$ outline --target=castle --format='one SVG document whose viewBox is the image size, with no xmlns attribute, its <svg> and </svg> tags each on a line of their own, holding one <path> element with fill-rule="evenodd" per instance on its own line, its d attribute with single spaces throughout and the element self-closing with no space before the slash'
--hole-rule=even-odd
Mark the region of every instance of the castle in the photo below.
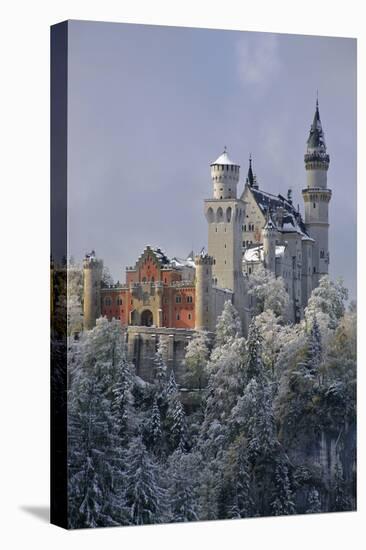
<svg viewBox="0 0 366 550">
<path fill-rule="evenodd" d="M 169 259 L 161 249 L 147 246 L 133 267 L 127 267 L 125 284 L 106 286 L 102 284 L 102 261 L 97 259 L 94 252 L 86 256 L 83 263 L 84 277 L 84 329 L 91 329 L 99 316 L 118 319 L 128 335 L 128 353 L 142 378 L 151 379 L 151 360 L 159 337 L 167 340 L 167 362 L 176 369 L 178 377 L 183 368 L 184 348 L 195 330 L 204 329 L 212 332 L 227 300 L 231 301 L 239 312 L 245 333 L 250 319 L 251 307 L 246 289 L 248 277 L 261 265 L 278 277 L 282 277 L 292 305 L 292 321 L 299 322 L 312 290 L 318 285 L 320 277 L 328 273 L 329 259 L 328 235 L 329 229 L 328 210 L 332 192 L 327 188 L 327 174 L 329 162 L 317 101 L 304 158 L 308 185 L 302 190 L 305 209 L 304 219 L 294 206 L 290 189 L 286 197 L 273 195 L 260 189 L 249 158 L 249 168 L 243 192 L 239 194 L 240 166 L 231 160 L 226 150 L 211 164 L 212 198 L 204 199 L 204 212 L 208 225 L 208 250 L 194 257 L 193 251 L 186 259 L 173 258 Z"/>
</svg>

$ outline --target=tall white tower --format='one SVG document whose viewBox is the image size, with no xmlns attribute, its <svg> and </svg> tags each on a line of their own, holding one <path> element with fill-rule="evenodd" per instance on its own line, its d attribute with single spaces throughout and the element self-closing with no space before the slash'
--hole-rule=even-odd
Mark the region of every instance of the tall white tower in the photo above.
<svg viewBox="0 0 366 550">
<path fill-rule="evenodd" d="M 242 268 L 242 249 L 241 245 L 242 235 L 242 226 L 245 214 L 245 204 L 242 200 L 237 198 L 237 185 L 239 180 L 240 166 L 231 160 L 225 148 L 224 152 L 211 165 L 211 175 L 213 186 L 213 198 L 205 200 L 204 208 L 208 226 L 208 254 L 214 258 L 212 269 L 213 284 L 218 287 L 228 289 L 234 292 L 234 304 L 237 309 L 242 320 L 244 332 L 246 330 L 245 311 L 245 283 Z"/>
<path fill-rule="evenodd" d="M 325 140 L 320 118 L 318 100 L 316 101 L 316 109 L 307 144 L 307 149 L 304 158 L 307 175 L 307 186 L 302 192 L 305 205 L 305 223 L 311 238 L 314 239 L 312 268 L 313 267 L 312 281 L 314 289 L 318 284 L 321 276 L 328 274 L 329 260 L 329 246 L 328 242 L 329 224 L 329 217 L 328 212 L 330 199 L 332 194 L 330 189 L 327 188 L 327 173 L 330 160 L 327 152 Z"/>
</svg>

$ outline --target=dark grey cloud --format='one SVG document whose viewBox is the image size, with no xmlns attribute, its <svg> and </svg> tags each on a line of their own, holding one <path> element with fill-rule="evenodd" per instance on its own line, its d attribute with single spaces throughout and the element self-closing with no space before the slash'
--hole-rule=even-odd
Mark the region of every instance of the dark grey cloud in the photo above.
<svg viewBox="0 0 366 550">
<path fill-rule="evenodd" d="M 241 164 L 241 189 L 245 178 L 249 151 L 254 156 L 254 167 L 261 187 L 273 193 L 285 193 L 291 186 L 296 201 L 302 206 L 301 190 L 305 184 L 303 157 L 307 137 L 314 112 L 316 93 L 319 89 L 320 111 L 331 161 L 328 177 L 329 186 L 332 190 L 330 244 L 332 277 L 343 277 L 354 298 L 356 294 L 356 41 L 352 39 L 287 35 L 74 21 L 70 23 L 69 58 L 69 251 L 78 260 L 93 247 L 110 268 L 115 279 L 124 279 L 124 266 L 133 264 L 146 244 L 160 245 L 170 255 L 184 256 L 193 248 L 198 251 L 206 242 L 207 234 L 202 201 L 211 194 L 209 165 L 227 144 L 230 155 Z"/>
</svg>

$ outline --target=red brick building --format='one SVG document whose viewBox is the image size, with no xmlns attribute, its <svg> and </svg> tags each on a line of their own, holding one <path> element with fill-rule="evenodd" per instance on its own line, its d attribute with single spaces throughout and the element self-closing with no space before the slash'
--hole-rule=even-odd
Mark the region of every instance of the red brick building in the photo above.
<svg viewBox="0 0 366 550">
<path fill-rule="evenodd" d="M 195 271 L 193 253 L 185 260 L 174 258 L 170 260 L 160 249 L 147 246 L 135 265 L 126 269 L 126 284 L 118 284 L 107 287 L 102 285 L 100 293 L 100 308 L 101 314 L 110 320 L 114 318 L 119 320 L 122 326 L 134 325 L 193 329 L 195 325 Z"/>
</svg>

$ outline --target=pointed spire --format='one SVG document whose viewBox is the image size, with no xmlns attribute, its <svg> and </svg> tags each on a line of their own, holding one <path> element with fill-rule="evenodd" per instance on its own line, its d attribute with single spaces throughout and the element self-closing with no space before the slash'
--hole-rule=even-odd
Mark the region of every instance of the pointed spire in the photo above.
<svg viewBox="0 0 366 550">
<path fill-rule="evenodd" d="M 317 93 L 316 104 L 316 108 L 312 124 L 310 129 L 310 133 L 307 142 L 307 148 L 308 152 L 318 150 L 325 152 L 326 150 L 326 145 L 320 117 L 319 109 L 318 92 Z"/>
<path fill-rule="evenodd" d="M 253 186 L 254 182 L 254 177 L 252 169 L 252 157 L 250 152 L 249 159 L 249 166 L 246 183 L 247 183 L 251 186 Z"/>
</svg>

